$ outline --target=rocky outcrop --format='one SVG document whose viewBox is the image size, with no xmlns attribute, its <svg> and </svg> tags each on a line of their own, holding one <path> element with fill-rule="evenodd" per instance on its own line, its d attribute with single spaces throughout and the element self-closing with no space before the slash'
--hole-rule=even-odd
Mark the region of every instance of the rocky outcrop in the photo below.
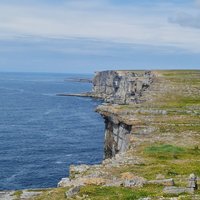
<svg viewBox="0 0 200 200">
<path fill-rule="evenodd" d="M 140 101 L 140 98 L 145 90 L 149 87 L 153 80 L 154 76 L 151 72 L 140 73 L 136 73 L 132 71 L 104 71 L 102 72 L 97 72 L 93 80 L 93 90 L 92 92 L 94 96 L 104 99 L 105 102 L 115 104 L 125 104 L 136 103 Z"/>
<path fill-rule="evenodd" d="M 105 158 L 109 158 L 114 156 L 118 153 L 120 152 L 124 152 L 128 149 L 130 138 L 130 132 L 132 127 L 129 125 L 119 122 L 115 123 L 111 118 L 107 117 L 105 117 L 105 139 L 104 152 Z"/>
<path fill-rule="evenodd" d="M 116 154 L 125 152 L 129 148 L 130 136 L 132 125 L 129 125 L 129 124 L 122 121 L 123 120 L 119 118 L 113 114 L 104 112 L 101 111 L 102 106 L 98 107 L 97 112 L 99 112 L 105 120 L 105 131 L 104 150 L 104 157 L 105 159 L 115 157 Z"/>
</svg>

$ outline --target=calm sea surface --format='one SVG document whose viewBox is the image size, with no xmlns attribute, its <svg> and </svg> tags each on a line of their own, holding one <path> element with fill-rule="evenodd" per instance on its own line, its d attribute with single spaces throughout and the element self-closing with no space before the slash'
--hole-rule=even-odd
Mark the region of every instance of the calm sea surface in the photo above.
<svg viewBox="0 0 200 200">
<path fill-rule="evenodd" d="M 0 73 L 0 190 L 49 187 L 55 187 L 61 178 L 68 176 L 69 164 L 95 164 L 101 162 L 103 155 L 103 139 L 104 125 L 103 120 L 100 115 L 94 112 L 95 107 L 101 102 L 88 98 L 72 97 L 60 97 L 55 95 L 58 93 L 78 93 L 92 90 L 90 83 L 67 82 L 63 80 L 67 78 L 84 77 L 91 77 L 86 75 L 42 74 L 20 73 Z"/>
</svg>

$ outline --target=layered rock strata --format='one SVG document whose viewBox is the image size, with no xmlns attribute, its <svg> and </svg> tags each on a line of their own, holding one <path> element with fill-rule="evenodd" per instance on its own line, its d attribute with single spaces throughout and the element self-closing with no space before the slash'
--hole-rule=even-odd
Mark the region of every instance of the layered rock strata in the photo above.
<svg viewBox="0 0 200 200">
<path fill-rule="evenodd" d="M 148 89 L 153 82 L 155 76 L 153 73 L 149 72 L 140 73 L 136 73 L 132 71 L 104 71 L 102 72 L 97 72 L 94 78 L 93 83 L 93 93 L 97 98 L 102 98 L 105 102 L 113 104 L 129 104 L 136 103 L 140 102 L 143 95 Z M 103 106 L 98 106 L 97 110 L 103 117 L 105 120 L 105 127 L 104 158 L 110 158 L 114 157 L 118 153 L 122 153 L 126 151 L 129 147 L 130 135 L 132 128 L 133 123 L 128 120 L 124 120 L 119 116 L 116 115 L 112 112 L 106 111 Z"/>
<path fill-rule="evenodd" d="M 140 98 L 145 90 L 147 90 L 152 82 L 153 82 L 154 74 L 148 71 L 149 72 L 141 73 L 136 73 L 132 71 L 104 71 L 102 72 L 97 72 L 93 80 L 93 90 L 92 92 L 95 97 L 102 98 L 106 103 L 119 104 L 125 104 L 136 103 L 140 102 Z"/>
</svg>

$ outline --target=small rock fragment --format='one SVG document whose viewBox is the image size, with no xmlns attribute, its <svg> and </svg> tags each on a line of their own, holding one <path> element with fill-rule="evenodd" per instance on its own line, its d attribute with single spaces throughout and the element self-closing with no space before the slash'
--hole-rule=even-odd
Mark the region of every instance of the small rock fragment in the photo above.
<svg viewBox="0 0 200 200">
<path fill-rule="evenodd" d="M 190 174 L 188 182 L 188 188 L 194 188 L 192 189 L 197 190 L 198 189 L 197 180 L 197 176 L 196 178 L 195 174 Z"/>
</svg>

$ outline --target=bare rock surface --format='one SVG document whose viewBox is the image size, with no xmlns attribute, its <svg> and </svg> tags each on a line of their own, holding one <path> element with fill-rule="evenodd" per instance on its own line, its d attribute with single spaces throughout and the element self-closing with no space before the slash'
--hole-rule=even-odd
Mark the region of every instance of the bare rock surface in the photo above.
<svg viewBox="0 0 200 200">
<path fill-rule="evenodd" d="M 14 195 L 13 197 L 14 191 L 3 191 L 1 192 L 0 193 L 0 200 L 14 200 Z"/>
<path fill-rule="evenodd" d="M 96 96 L 105 100 L 105 102 L 106 102 L 114 104 L 127 104 L 135 102 L 139 102 L 139 98 L 142 94 L 150 85 L 153 79 L 154 75 L 150 72 L 141 73 L 137 73 L 132 71 L 105 71 L 101 72 L 97 72 L 94 78 L 93 83 L 93 92 Z"/>
</svg>

